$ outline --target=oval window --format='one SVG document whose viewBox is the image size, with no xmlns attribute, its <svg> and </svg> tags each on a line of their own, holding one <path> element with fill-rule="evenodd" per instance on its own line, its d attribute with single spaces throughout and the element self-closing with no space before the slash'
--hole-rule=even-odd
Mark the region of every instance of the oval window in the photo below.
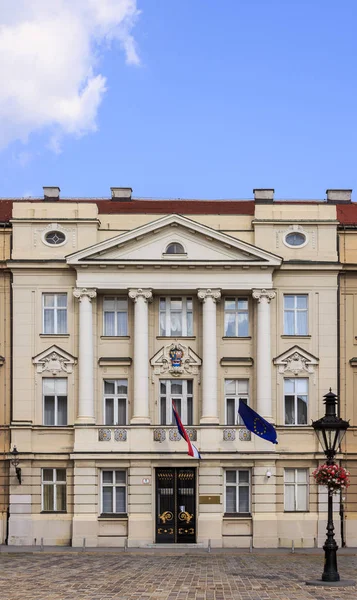
<svg viewBox="0 0 357 600">
<path fill-rule="evenodd" d="M 62 244 L 66 241 L 66 237 L 64 233 L 62 232 L 53 230 L 53 231 L 48 232 L 45 236 L 45 241 L 49 244 L 54 245 L 58 245 Z"/>
<path fill-rule="evenodd" d="M 296 247 L 303 245 L 306 241 L 306 237 L 303 233 L 297 232 L 292 232 L 288 234 L 287 234 L 285 238 L 285 241 L 288 245 Z"/>
<path fill-rule="evenodd" d="M 182 245 L 182 244 L 175 242 L 176 243 L 171 243 L 167 246 L 165 254 L 185 254 L 185 251 Z"/>
</svg>

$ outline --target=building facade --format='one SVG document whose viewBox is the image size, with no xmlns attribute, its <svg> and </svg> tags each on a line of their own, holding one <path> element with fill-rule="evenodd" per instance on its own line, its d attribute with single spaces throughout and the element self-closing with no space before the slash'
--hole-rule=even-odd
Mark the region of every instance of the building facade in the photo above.
<svg viewBox="0 0 357 600">
<path fill-rule="evenodd" d="M 323 458 L 310 423 L 324 414 L 323 394 L 338 387 L 338 292 L 341 267 L 336 240 L 338 228 L 337 203 L 344 200 L 344 191 L 329 191 L 327 202 L 276 202 L 272 190 L 254 190 L 254 201 L 157 201 L 133 199 L 130 188 L 112 188 L 112 199 L 61 200 L 58 188 L 45 188 L 45 199 L 13 202 L 13 238 L 11 258 L 7 263 L 13 277 L 13 398 L 11 437 L 20 454 L 22 481 L 20 486 L 12 469 L 9 544 L 26 545 L 43 542 L 48 545 L 99 546 L 145 546 L 155 543 L 198 543 L 221 547 L 321 546 L 325 538 L 326 498 L 313 482 L 312 472 Z M 277 427 L 278 446 L 250 434 L 240 422 L 237 411 L 240 398 Z M 191 459 L 172 419 L 173 400 L 192 440 L 201 453 L 201 460 Z M 355 539 L 354 523 L 350 529 L 350 542 Z"/>
<path fill-rule="evenodd" d="M 8 453 L 10 449 L 11 391 L 11 307 L 11 275 L 7 267 L 7 261 L 10 257 L 10 251 L 11 229 L 10 225 L 11 211 L 11 203 L 6 203 L 0 206 L 0 318 L 0 543 L 3 544 L 7 539 L 7 527 L 9 503 L 9 466 Z"/>
</svg>

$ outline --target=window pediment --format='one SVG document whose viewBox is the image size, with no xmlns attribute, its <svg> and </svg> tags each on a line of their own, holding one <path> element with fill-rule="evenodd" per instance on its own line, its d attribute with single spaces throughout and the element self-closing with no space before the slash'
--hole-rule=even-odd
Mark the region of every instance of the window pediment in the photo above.
<svg viewBox="0 0 357 600">
<path fill-rule="evenodd" d="M 55 345 L 54 345 L 41 353 L 35 356 L 32 360 L 37 369 L 37 373 L 49 372 L 54 376 L 65 373 L 70 375 L 73 371 L 73 366 L 77 363 L 77 359 L 73 356 Z"/>
<path fill-rule="evenodd" d="M 291 348 L 277 357 L 273 361 L 274 365 L 278 366 L 279 373 L 289 372 L 295 375 L 306 372 L 311 374 L 315 372 L 315 369 L 319 362 L 319 359 L 305 350 L 296 345 Z"/>
</svg>

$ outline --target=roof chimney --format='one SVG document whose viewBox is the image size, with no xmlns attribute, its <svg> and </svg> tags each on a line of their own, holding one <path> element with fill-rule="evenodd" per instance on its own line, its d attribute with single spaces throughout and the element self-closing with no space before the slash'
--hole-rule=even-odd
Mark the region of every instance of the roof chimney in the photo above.
<svg viewBox="0 0 357 600">
<path fill-rule="evenodd" d="M 43 187 L 44 193 L 44 199 L 47 200 L 53 201 L 55 200 L 59 200 L 60 188 L 58 187 L 53 187 L 45 186 Z"/>
<path fill-rule="evenodd" d="M 257 202 L 265 202 L 269 203 L 273 201 L 274 199 L 274 194 L 275 190 L 273 189 L 260 189 L 254 188 L 256 189 L 253 189 L 254 196 L 254 200 Z"/>
<path fill-rule="evenodd" d="M 130 187 L 112 187 L 110 188 L 111 190 L 112 200 L 125 201 L 131 200 L 132 188 Z"/>
<path fill-rule="evenodd" d="M 328 189 L 326 190 L 327 198 L 327 202 L 330 203 L 336 204 L 343 203 L 349 203 L 352 201 L 351 197 L 352 193 L 352 189 Z"/>
</svg>

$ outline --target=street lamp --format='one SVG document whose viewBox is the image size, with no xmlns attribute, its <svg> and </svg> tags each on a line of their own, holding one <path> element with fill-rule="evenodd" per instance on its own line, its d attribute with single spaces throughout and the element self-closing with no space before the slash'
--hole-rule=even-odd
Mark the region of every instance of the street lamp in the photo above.
<svg viewBox="0 0 357 600">
<path fill-rule="evenodd" d="M 10 453 L 11 457 L 11 465 L 14 466 L 16 474 L 19 484 L 21 484 L 21 469 L 19 466 L 19 462 L 20 462 L 18 457 L 19 453 L 16 447 L 15 445 Z"/>
<path fill-rule="evenodd" d="M 332 392 L 330 387 L 330 391 L 324 396 L 325 400 L 325 416 L 311 423 L 327 458 L 326 465 L 333 465 L 335 456 L 350 423 L 337 416 L 336 412 L 337 396 Z M 328 509 L 327 536 L 323 548 L 325 552 L 325 558 L 324 569 L 321 580 L 306 582 L 310 585 L 354 585 L 356 582 L 346 581 L 340 581 L 340 576 L 337 570 L 337 553 L 338 547 L 334 537 L 333 510 L 333 489 L 328 486 Z"/>
</svg>

